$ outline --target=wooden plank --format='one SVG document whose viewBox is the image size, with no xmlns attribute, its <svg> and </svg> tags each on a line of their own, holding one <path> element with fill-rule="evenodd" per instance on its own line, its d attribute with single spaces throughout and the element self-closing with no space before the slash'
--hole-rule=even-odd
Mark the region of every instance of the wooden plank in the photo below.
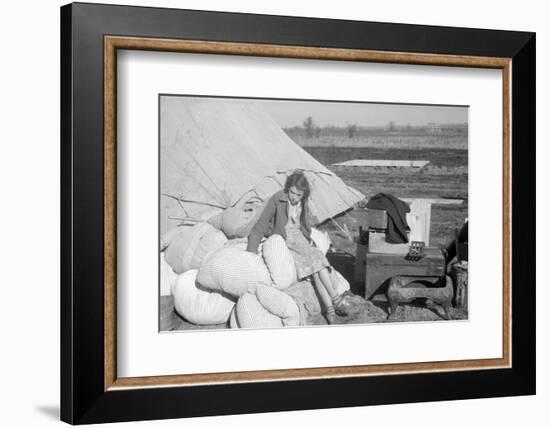
<svg viewBox="0 0 550 428">
<path fill-rule="evenodd" d="M 423 201 L 427 203 L 439 205 L 462 205 L 464 201 L 463 199 L 457 199 L 437 198 L 399 198 L 410 205 L 413 201 Z"/>
<path fill-rule="evenodd" d="M 429 164 L 431 162 L 427 160 L 381 160 L 355 159 L 342 162 L 335 163 L 331 165 L 338 166 L 361 167 L 400 167 L 417 168 L 421 168 Z"/>
</svg>

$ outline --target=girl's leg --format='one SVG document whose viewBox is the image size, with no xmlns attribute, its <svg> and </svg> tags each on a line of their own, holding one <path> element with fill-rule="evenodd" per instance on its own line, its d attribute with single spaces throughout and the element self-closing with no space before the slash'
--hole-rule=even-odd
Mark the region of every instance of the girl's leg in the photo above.
<svg viewBox="0 0 550 428">
<path fill-rule="evenodd" d="M 318 274 L 324 286 L 324 287 L 332 300 L 333 300 L 338 297 L 338 295 L 333 285 L 332 280 L 329 273 L 328 268 L 325 268 L 318 272 Z"/>
<path fill-rule="evenodd" d="M 321 301 L 324 306 L 326 311 L 328 312 L 332 309 L 334 311 L 332 304 L 332 296 L 330 296 L 321 279 L 319 273 L 313 273 L 314 284 L 316 289 L 321 299 Z"/>
<path fill-rule="evenodd" d="M 332 282 L 326 268 L 321 271 L 313 274 L 314 284 L 324 307 L 324 315 L 329 324 L 339 323 L 339 320 L 336 316 L 336 312 L 346 315 L 346 311 L 341 309 L 342 296 L 337 295 L 332 285 Z M 323 281 L 323 277 L 328 280 Z"/>
<path fill-rule="evenodd" d="M 324 288 L 331 301 L 331 304 L 338 313 L 343 314 L 349 314 L 353 308 L 353 304 L 348 297 L 344 294 L 338 294 L 335 289 L 333 285 L 332 280 L 328 271 L 328 268 L 324 268 L 316 274 L 322 283 L 322 286 L 319 288 Z"/>
</svg>

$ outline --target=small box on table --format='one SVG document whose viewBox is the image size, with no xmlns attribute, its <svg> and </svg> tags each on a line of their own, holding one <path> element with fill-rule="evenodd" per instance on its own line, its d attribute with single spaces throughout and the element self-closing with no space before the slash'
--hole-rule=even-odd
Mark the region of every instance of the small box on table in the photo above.
<svg viewBox="0 0 550 428">
<path fill-rule="evenodd" d="M 383 230 L 387 229 L 388 225 L 387 211 L 384 210 L 365 208 L 366 216 L 366 220 L 368 228 L 375 229 L 379 229 Z"/>
</svg>

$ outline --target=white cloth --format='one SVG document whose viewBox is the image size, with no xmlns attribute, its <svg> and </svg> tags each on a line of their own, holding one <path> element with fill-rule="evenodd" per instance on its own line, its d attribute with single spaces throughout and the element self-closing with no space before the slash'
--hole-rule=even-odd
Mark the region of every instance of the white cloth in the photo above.
<svg viewBox="0 0 550 428">
<path fill-rule="evenodd" d="M 294 205 L 289 202 L 288 205 L 288 223 L 286 224 L 299 224 L 302 210 L 302 203 L 300 202 Z"/>
</svg>

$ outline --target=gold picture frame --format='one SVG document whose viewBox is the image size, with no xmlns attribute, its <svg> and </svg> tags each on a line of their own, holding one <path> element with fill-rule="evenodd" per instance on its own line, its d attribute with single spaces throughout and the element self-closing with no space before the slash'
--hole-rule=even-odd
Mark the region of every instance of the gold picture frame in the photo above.
<svg viewBox="0 0 550 428">
<path fill-rule="evenodd" d="M 209 384 L 315 378 L 419 373 L 434 371 L 509 368 L 511 363 L 511 263 L 511 244 L 510 221 L 511 217 L 510 114 L 511 59 L 507 58 L 425 54 L 393 52 L 254 44 L 109 36 L 104 36 L 105 60 L 105 224 L 105 389 L 178 385 Z M 503 357 L 498 359 L 486 359 L 399 364 L 393 364 L 240 372 L 123 378 L 116 377 L 116 128 L 116 53 L 118 49 L 161 51 L 218 55 L 239 55 L 287 58 L 371 62 L 489 68 L 502 69 L 503 113 L 503 230 Z"/>
</svg>

